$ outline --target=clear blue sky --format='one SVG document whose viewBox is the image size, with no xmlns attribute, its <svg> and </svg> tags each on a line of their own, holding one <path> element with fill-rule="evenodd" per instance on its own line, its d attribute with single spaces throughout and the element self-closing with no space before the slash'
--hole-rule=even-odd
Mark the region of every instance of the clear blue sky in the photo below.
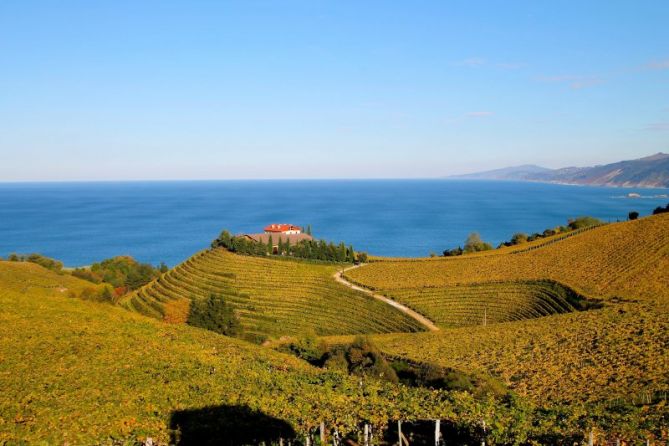
<svg viewBox="0 0 669 446">
<path fill-rule="evenodd" d="M 0 5 L 0 181 L 19 180 L 432 177 L 525 163 L 557 167 L 611 162 L 669 150 L 669 1 L 287 1 L 57 1 L 1 0 Z"/>
</svg>

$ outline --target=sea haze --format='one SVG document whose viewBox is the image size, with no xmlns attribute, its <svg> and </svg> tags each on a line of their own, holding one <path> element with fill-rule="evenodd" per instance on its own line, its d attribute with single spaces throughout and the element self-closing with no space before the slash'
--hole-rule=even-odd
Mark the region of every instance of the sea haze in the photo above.
<svg viewBox="0 0 669 446">
<path fill-rule="evenodd" d="M 356 249 L 383 256 L 426 256 L 462 244 L 469 232 L 476 231 L 486 240 L 496 244 L 511 237 L 514 232 L 536 232 L 565 223 L 569 218 L 588 214 L 609 221 L 626 218 L 629 211 L 635 210 L 646 216 L 657 206 L 669 202 L 666 189 L 622 189 L 599 187 L 584 187 L 522 182 L 438 180 L 307 180 L 301 181 L 226 181 L 83 183 L 0 183 L 0 255 L 37 252 L 60 259 L 68 266 L 86 265 L 115 255 L 130 255 L 144 262 L 176 264 L 204 248 L 225 228 L 234 233 L 260 232 L 267 223 L 311 224 L 316 237 L 353 244 Z M 641 198 L 625 198 L 629 192 L 640 192 Z"/>
</svg>

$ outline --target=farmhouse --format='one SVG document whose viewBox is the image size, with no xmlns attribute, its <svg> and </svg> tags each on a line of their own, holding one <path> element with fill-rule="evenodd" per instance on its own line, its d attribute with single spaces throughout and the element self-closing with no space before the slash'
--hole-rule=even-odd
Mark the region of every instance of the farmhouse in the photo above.
<svg viewBox="0 0 669 446">
<path fill-rule="evenodd" d="M 264 228 L 265 234 L 286 234 L 290 235 L 295 234 L 301 234 L 302 230 L 300 227 L 290 224 L 270 224 Z"/>
<path fill-rule="evenodd" d="M 310 234 L 303 233 L 300 227 L 289 224 L 270 224 L 264 228 L 265 233 L 253 234 L 244 234 L 244 237 L 256 242 L 267 245 L 271 241 L 272 243 L 273 253 L 278 254 L 279 243 L 294 245 L 305 240 L 313 240 L 313 238 Z"/>
</svg>

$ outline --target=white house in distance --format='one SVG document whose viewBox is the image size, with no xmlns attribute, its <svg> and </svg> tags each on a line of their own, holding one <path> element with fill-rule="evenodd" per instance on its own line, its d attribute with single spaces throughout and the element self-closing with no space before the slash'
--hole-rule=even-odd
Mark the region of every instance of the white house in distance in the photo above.
<svg viewBox="0 0 669 446">
<path fill-rule="evenodd" d="M 302 234 L 302 228 L 295 226 L 291 224 L 270 224 L 264 228 L 265 234 L 284 234 L 288 235 L 295 234 Z"/>
</svg>

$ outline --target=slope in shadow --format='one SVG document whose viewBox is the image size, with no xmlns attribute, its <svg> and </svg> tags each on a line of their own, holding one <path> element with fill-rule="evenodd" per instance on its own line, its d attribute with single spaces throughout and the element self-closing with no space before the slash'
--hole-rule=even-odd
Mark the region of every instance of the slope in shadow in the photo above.
<svg viewBox="0 0 669 446">
<path fill-rule="evenodd" d="M 221 405 L 193 409 L 181 410 L 173 412 L 170 420 L 171 444 L 182 446 L 201 445 L 222 445 L 229 446 L 256 445 L 261 443 L 270 444 L 277 441 L 281 438 L 294 438 L 296 434 L 291 425 L 285 421 L 254 410 L 246 406 L 226 405 Z"/>
</svg>

